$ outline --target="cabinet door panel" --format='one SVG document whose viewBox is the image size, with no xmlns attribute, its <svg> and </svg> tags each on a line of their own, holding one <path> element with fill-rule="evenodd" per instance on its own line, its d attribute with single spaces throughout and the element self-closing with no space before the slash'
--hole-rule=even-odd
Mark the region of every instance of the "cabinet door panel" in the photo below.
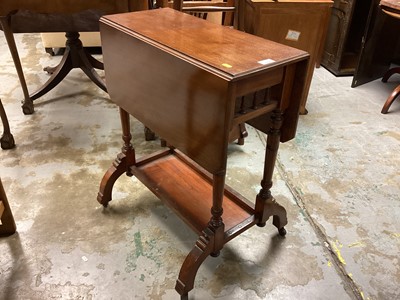
<svg viewBox="0 0 400 300">
<path fill-rule="evenodd" d="M 352 88 L 382 77 L 385 72 L 389 69 L 391 63 L 395 57 L 395 50 L 400 38 L 400 21 L 383 13 L 379 6 L 379 0 L 375 0 L 371 9 L 370 14 L 369 22 L 363 38 L 362 48 L 357 67 L 352 82 Z"/>
</svg>

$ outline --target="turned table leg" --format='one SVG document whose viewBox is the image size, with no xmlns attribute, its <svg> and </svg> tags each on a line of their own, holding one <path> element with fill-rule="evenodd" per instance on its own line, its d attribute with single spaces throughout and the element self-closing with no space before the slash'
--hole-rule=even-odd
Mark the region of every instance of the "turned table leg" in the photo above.
<svg viewBox="0 0 400 300">
<path fill-rule="evenodd" d="M 261 227 L 265 225 L 269 217 L 273 216 L 273 223 L 278 229 L 280 235 L 284 236 L 287 233 L 284 227 L 287 223 L 287 214 L 285 208 L 276 202 L 272 195 L 270 190 L 273 184 L 272 177 L 279 147 L 280 139 L 280 131 L 282 123 L 282 114 L 280 110 L 275 110 L 272 114 L 271 118 L 272 120 L 271 128 L 268 134 L 266 150 L 265 154 L 264 171 L 263 178 L 261 182 L 261 189 L 256 199 L 255 213 L 259 221 L 257 225 Z"/>
<path fill-rule="evenodd" d="M 224 245 L 224 230 L 225 228 L 222 217 L 223 212 L 222 205 L 225 181 L 225 172 L 221 172 L 221 174 L 213 175 L 213 205 L 211 209 L 211 218 L 209 222 L 208 227 L 203 230 L 202 235 L 200 235 L 194 247 L 188 255 L 182 265 L 175 288 L 177 292 L 181 295 L 181 300 L 188 299 L 188 292 L 193 289 L 195 277 L 199 268 L 206 258 L 210 255 L 214 257 L 218 256 Z"/>
<path fill-rule="evenodd" d="M 123 142 L 124 142 L 121 153 L 117 155 L 117 157 L 111 166 L 104 175 L 100 185 L 100 189 L 97 198 L 98 202 L 107 208 L 108 202 L 112 200 L 112 190 L 115 182 L 124 172 L 129 176 L 133 176 L 129 168 L 134 165 L 136 160 L 135 157 L 135 152 L 130 142 L 132 137 L 131 135 L 130 128 L 129 114 L 124 110 L 120 107 L 120 116 L 123 134 L 122 135 Z"/>
<path fill-rule="evenodd" d="M 211 253 L 214 247 L 215 235 L 212 229 L 208 227 L 203 232 L 196 242 L 195 246 L 187 256 L 182 265 L 176 284 L 175 288 L 177 292 L 181 295 L 181 299 L 188 299 L 188 293 L 193 289 L 195 277 L 199 268 L 204 261 Z"/>
</svg>

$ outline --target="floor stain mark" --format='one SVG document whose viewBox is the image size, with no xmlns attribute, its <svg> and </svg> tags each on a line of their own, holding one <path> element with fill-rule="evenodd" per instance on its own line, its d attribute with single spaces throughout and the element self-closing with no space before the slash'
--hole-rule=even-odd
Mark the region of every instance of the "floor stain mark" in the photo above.
<svg viewBox="0 0 400 300">
<path fill-rule="evenodd" d="M 136 232 L 134 235 L 135 253 L 137 258 L 138 257 L 143 255 L 143 247 L 142 243 L 141 236 L 140 232 Z"/>
<path fill-rule="evenodd" d="M 332 264 L 337 271 L 338 275 L 342 278 L 344 285 L 345 289 L 352 298 L 359 300 L 364 300 L 364 296 L 358 285 L 356 283 L 348 274 L 345 268 L 337 254 L 332 248 L 326 235 L 323 230 L 319 225 L 312 217 L 308 211 L 305 203 L 303 199 L 303 194 L 299 193 L 298 189 L 294 183 L 290 179 L 283 166 L 278 158 L 276 162 L 276 169 L 290 191 L 297 205 L 302 211 L 308 220 L 311 226 L 313 227 L 317 237 L 327 246 L 323 248 L 328 250 L 330 255 L 332 259 Z"/>
</svg>

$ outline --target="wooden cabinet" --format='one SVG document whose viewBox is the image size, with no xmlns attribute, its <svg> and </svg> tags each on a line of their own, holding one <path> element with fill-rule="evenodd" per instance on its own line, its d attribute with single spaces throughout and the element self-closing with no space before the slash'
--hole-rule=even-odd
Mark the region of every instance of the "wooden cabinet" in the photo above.
<svg viewBox="0 0 400 300">
<path fill-rule="evenodd" d="M 368 14 L 368 20 L 361 41 L 361 49 L 356 66 L 352 83 L 352 88 L 382 77 L 390 67 L 391 63 L 395 62 L 399 55 L 397 51 L 400 41 L 400 22 L 395 18 L 383 12 L 379 4 L 381 0 L 373 0 L 370 6 L 370 10 Z"/>
<path fill-rule="evenodd" d="M 306 113 L 305 107 L 315 65 L 319 66 L 323 50 L 331 7 L 334 2 L 327 0 L 282 0 L 278 2 L 270 0 L 245 0 L 243 9 L 244 11 L 241 23 L 242 29 L 249 33 L 274 41 L 306 51 L 310 54 L 310 63 L 308 67 L 305 90 L 302 96 L 301 103 L 300 113 Z"/>
<path fill-rule="evenodd" d="M 326 41 L 325 47 L 322 59 L 322 65 L 336 75 L 353 75 L 357 65 L 361 50 L 362 44 L 362 39 L 367 23 L 372 0 L 350 0 L 346 1 L 340 0 L 335 0 L 331 15 Z"/>
<path fill-rule="evenodd" d="M 335 0 L 328 32 L 323 56 L 321 64 L 327 69 L 337 76 L 344 75 L 354 75 L 351 86 L 355 87 L 382 77 L 389 68 L 392 62 L 398 62 L 400 40 L 398 32 L 400 32 L 400 22 L 384 13 L 379 6 L 380 0 Z"/>
</svg>

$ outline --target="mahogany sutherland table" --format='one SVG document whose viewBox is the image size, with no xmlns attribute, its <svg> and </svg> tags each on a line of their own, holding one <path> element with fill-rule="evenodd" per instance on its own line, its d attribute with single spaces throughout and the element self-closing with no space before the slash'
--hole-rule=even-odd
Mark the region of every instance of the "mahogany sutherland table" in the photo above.
<svg viewBox="0 0 400 300">
<path fill-rule="evenodd" d="M 135 176 L 160 198 L 166 202 L 200 236 L 184 261 L 175 287 L 182 299 L 187 299 L 199 267 L 209 255 L 216 256 L 226 243 L 254 225 L 264 226 L 269 217 L 273 216 L 273 223 L 284 236 L 286 232 L 284 227 L 287 223 L 286 210 L 274 200 L 270 192 L 273 171 L 279 144 L 293 138 L 295 134 L 301 97 L 305 83 L 309 55 L 305 52 L 197 18 L 171 9 L 160 9 L 101 17 L 100 24 L 106 80 L 111 99 L 119 105 L 124 144 L 122 151 L 102 179 L 97 200 L 106 207 L 112 196 L 114 182 L 124 173 Z M 268 135 L 263 178 L 261 182 L 261 189 L 254 204 L 226 185 L 227 149 L 231 129 L 245 121 Z M 135 117 L 166 141 L 170 147 L 143 158 L 137 159 L 131 141 L 129 114 Z"/>
</svg>

